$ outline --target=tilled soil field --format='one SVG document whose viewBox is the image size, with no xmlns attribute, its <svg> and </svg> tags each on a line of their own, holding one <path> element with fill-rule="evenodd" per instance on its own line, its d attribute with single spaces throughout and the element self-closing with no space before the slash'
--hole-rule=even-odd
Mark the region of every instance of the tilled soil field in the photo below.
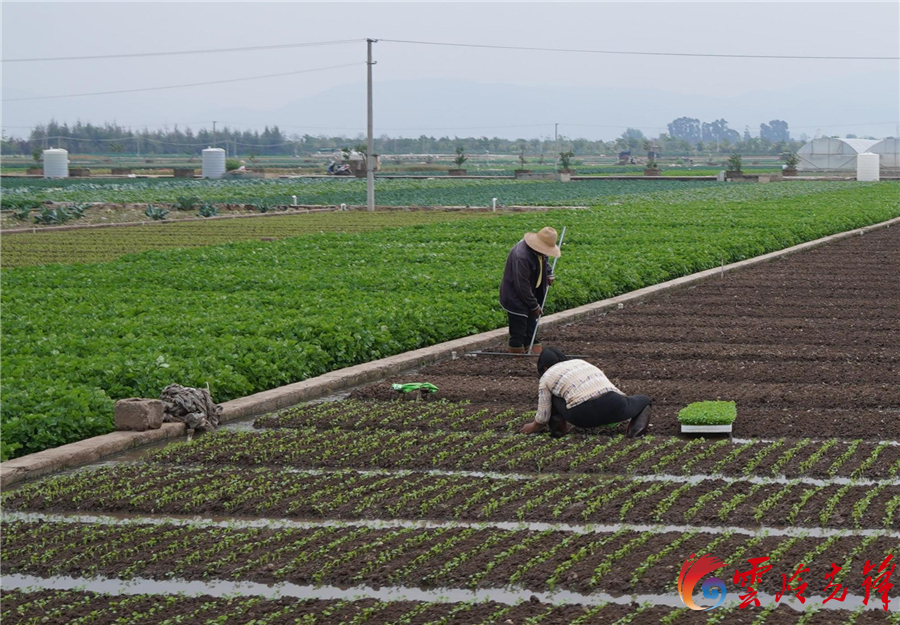
<svg viewBox="0 0 900 625">
<path fill-rule="evenodd" d="M 255 419 L 253 427 L 226 428 L 148 453 L 141 461 L 114 461 L 26 484 L 2 495 L 3 623 L 220 623 L 639 624 L 844 625 L 900 624 L 900 613 L 888 573 L 900 555 L 900 422 L 897 366 L 900 355 L 900 239 L 894 227 L 848 240 L 547 332 L 544 342 L 582 355 L 603 368 L 624 392 L 649 394 L 654 400 L 653 435 L 637 440 L 623 438 L 623 426 L 575 431 L 561 439 L 517 433 L 533 415 L 538 381 L 532 358 L 466 357 L 355 390 L 348 399 L 291 408 Z M 678 593 L 679 571 L 693 555 L 712 554 L 726 564 L 712 573 L 727 589 L 723 605 L 707 612 L 688 609 Z M 733 438 L 680 437 L 675 415 L 687 402 L 712 399 L 735 400 L 739 410 Z M 390 391 L 390 382 L 431 381 L 440 391 L 417 400 Z M 755 558 L 768 558 L 756 583 L 739 583 Z M 698 580 L 693 601 L 711 607 L 718 597 L 701 595 Z M 742 608 L 749 584 L 759 595 Z"/>
<path fill-rule="evenodd" d="M 900 434 L 900 232 L 889 228 L 708 281 L 698 286 L 618 310 L 600 318 L 543 332 L 543 343 L 570 353 L 582 354 L 602 368 L 623 393 L 649 395 L 654 401 L 653 434 L 677 434 L 677 411 L 689 402 L 716 399 L 736 400 L 739 412 L 733 435 L 741 437 L 800 437 L 899 440 Z M 442 363 L 419 372 L 415 377 L 436 384 L 440 390 L 434 398 L 504 406 L 525 411 L 537 405 L 536 366 L 531 358 L 477 357 Z M 393 395 L 389 385 L 379 383 L 353 393 L 356 398 L 388 399 Z M 562 262 L 559 279 L 566 279 Z"/>
<path fill-rule="evenodd" d="M 381 601 L 362 599 L 356 601 L 193 597 L 173 597 L 163 603 L 153 596 L 128 596 L 118 597 L 87 592 L 51 591 L 28 593 L 8 591 L 0 615 L 5 619 L 18 618 L 22 622 L 67 625 L 77 618 L 93 623 L 149 622 L 162 623 L 366 623 L 539 623 L 543 625 L 578 625 L 622 623 L 679 623 L 697 625 L 709 622 L 706 612 L 684 614 L 667 607 L 607 605 L 593 606 L 572 605 L 550 606 L 531 601 L 512 606 L 491 602 L 428 603 L 409 601 Z M 835 616 L 831 610 L 816 614 L 782 611 L 767 615 L 765 622 L 771 625 L 833 625 Z M 869 625 L 886 622 L 882 615 L 872 611 L 854 614 L 853 625 Z M 750 625 L 759 617 L 756 612 L 740 613 L 729 611 L 726 622 L 741 625 Z"/>
</svg>

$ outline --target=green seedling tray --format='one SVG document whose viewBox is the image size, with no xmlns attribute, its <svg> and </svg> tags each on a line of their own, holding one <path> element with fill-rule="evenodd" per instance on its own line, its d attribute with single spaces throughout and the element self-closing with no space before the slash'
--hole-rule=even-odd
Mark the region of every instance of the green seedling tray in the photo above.
<svg viewBox="0 0 900 625">
<path fill-rule="evenodd" d="M 736 403 L 732 401 L 704 401 L 691 403 L 680 411 L 678 416 L 682 433 L 731 433 L 737 414 Z"/>
</svg>

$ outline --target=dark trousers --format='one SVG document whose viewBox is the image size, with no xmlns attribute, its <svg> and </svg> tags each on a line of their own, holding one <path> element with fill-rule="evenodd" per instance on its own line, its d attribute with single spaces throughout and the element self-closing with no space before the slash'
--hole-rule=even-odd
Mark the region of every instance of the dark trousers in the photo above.
<svg viewBox="0 0 900 625">
<path fill-rule="evenodd" d="M 527 347 L 531 344 L 531 340 L 534 333 L 537 322 L 537 317 L 529 316 L 522 316 L 508 313 L 509 331 L 509 347 Z M 539 340 L 535 339 L 535 344 L 540 344 Z"/>
<path fill-rule="evenodd" d="M 587 428 L 629 420 L 641 413 L 651 402 L 650 397 L 643 395 L 626 396 L 612 391 L 573 407 L 571 409 L 566 407 L 566 402 L 563 398 L 553 395 L 551 415 L 561 417 L 576 427 Z"/>
</svg>

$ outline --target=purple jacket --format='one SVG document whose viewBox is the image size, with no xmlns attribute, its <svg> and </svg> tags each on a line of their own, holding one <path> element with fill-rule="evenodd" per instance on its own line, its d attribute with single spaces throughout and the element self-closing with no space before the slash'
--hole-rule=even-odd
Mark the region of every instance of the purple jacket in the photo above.
<svg viewBox="0 0 900 625">
<path fill-rule="evenodd" d="M 552 274 L 548 257 L 531 249 L 523 238 L 513 247 L 508 256 L 500 287 L 499 298 L 500 304 L 507 312 L 523 316 L 527 316 L 543 302 L 549 279 Z M 540 286 L 537 285 L 540 274 Z"/>
</svg>

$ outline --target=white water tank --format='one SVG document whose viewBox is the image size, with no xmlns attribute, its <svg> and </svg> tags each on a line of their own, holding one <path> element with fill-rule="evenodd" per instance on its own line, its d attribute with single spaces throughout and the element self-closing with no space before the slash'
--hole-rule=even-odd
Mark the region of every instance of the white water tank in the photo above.
<svg viewBox="0 0 900 625">
<path fill-rule="evenodd" d="M 879 154 L 865 152 L 857 155 L 857 181 L 880 181 L 880 158 Z"/>
<path fill-rule="evenodd" d="M 226 157 L 225 150 L 220 148 L 210 148 L 202 150 L 202 178 L 220 178 L 226 173 Z"/>
<path fill-rule="evenodd" d="M 58 148 L 54 149 L 50 148 L 43 151 L 43 178 L 67 178 L 69 174 L 68 169 L 68 154 L 67 150 Z"/>
</svg>

